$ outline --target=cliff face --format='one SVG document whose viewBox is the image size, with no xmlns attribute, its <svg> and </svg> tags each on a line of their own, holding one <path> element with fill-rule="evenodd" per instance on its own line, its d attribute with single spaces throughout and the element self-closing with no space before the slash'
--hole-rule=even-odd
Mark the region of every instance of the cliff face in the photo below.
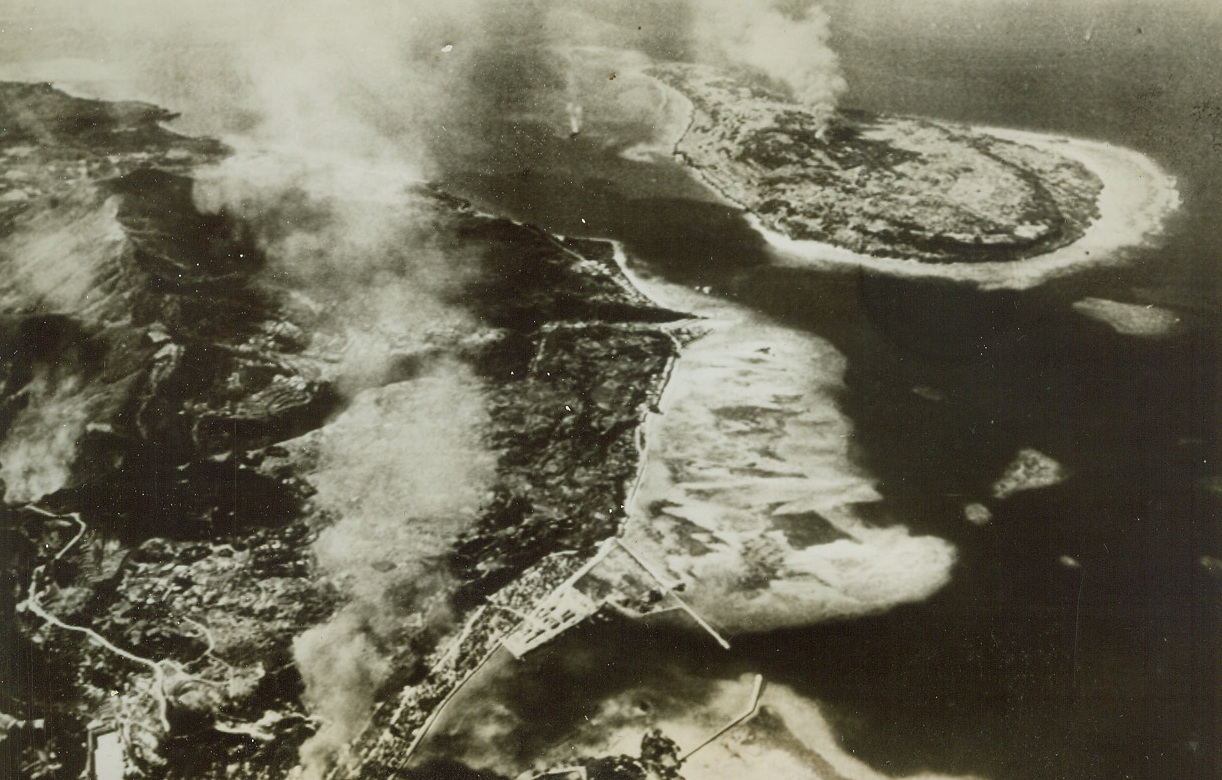
<svg viewBox="0 0 1222 780">
<path fill-rule="evenodd" d="M 795 239 L 821 241 L 861 253 L 934 262 L 961 262 L 1011 260 L 1046 252 L 1076 240 L 1097 215 L 1095 203 L 1102 184 L 1077 162 L 961 127 L 917 118 L 875 116 L 844 110 L 826 120 L 755 86 L 708 67 L 671 64 L 652 67 L 648 73 L 686 96 L 693 105 L 692 122 L 675 150 L 722 194 L 759 216 L 769 227 Z"/>
<path fill-rule="evenodd" d="M 243 215 L 201 209 L 197 177 L 230 154 L 217 142 L 180 137 L 159 125 L 173 115 L 145 104 L 74 99 L 47 86 L 4 83 L 0 88 L 0 472 L 5 481 L 4 566 L 20 587 L 4 596 L 5 638 L 16 649 L 4 670 L 2 711 L 24 713 L 5 727 L 0 760 L 31 777 L 75 777 L 86 761 L 86 723 L 122 728 L 125 759 L 153 777 L 282 777 L 298 762 L 297 747 L 319 729 L 306 710 L 291 648 L 295 637 L 334 614 L 350 596 L 315 560 L 315 539 L 345 521 L 345 510 L 321 501 L 333 467 L 318 459 L 318 439 L 365 435 L 337 420 L 357 402 L 344 371 L 366 336 L 360 306 L 274 265 L 256 226 Z M 684 316 L 654 306 L 626 284 L 606 243 L 558 239 L 534 228 L 473 213 L 465 204 L 419 184 L 403 187 L 403 213 L 431 231 L 431 243 L 474 263 L 438 304 L 462 311 L 463 328 L 391 334 L 376 376 L 362 380 L 377 409 L 420 395 L 434 366 L 456 364 L 480 385 L 481 441 L 495 463 L 490 493 L 453 535 L 441 538 L 432 564 L 442 575 L 396 586 L 404 618 L 392 634 L 378 636 L 397 682 L 429 673 L 418 661 L 454 624 L 409 619 L 413 610 L 441 609 L 454 620 L 560 548 L 583 551 L 616 529 L 626 481 L 636 472 L 636 429 L 674 347 L 655 325 Z M 112 647 L 39 618 L 39 610 L 105 639 Z M 354 456 L 392 443 L 368 439 L 343 445 Z M 411 279 L 391 274 L 377 283 L 411 285 Z M 127 661 L 115 648 L 149 663 Z"/>
</svg>

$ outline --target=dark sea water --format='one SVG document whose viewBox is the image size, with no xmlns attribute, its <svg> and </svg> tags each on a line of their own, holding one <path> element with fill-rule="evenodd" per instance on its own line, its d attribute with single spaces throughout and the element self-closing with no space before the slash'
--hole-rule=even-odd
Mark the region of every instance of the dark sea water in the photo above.
<svg viewBox="0 0 1222 780">
<path fill-rule="evenodd" d="M 1222 15 L 1211 5 L 1137 3 L 961 3 L 945 14 L 877 1 L 829 6 L 852 106 L 1097 138 L 1143 151 L 1178 178 L 1183 205 L 1159 242 L 1125 265 L 1086 269 L 1023 291 L 983 291 L 962 282 L 889 278 L 875 273 L 780 268 L 738 213 L 712 202 L 672 166 L 628 162 L 594 142 L 527 125 L 508 125 L 487 167 L 453 175 L 453 183 L 475 198 L 559 232 L 618 238 L 641 268 L 675 282 L 703 287 L 828 340 L 849 359 L 841 410 L 853 421 L 855 460 L 877 479 L 884 500 L 870 511 L 954 542 L 960 555 L 951 584 L 930 599 L 874 617 L 735 638 L 732 658 L 678 647 L 659 649 L 657 635 L 620 631 L 616 653 L 682 665 L 698 674 L 729 666 L 754 669 L 824 704 L 847 750 L 887 775 L 932 771 L 1000 778 L 1205 778 L 1222 776 L 1221 582 L 1199 559 L 1222 554 L 1222 495 L 1218 492 L 1222 290 Z M 982 496 L 1017 451 L 1028 446 L 1048 454 L 1071 472 L 1062 484 L 993 502 L 993 523 L 980 529 L 963 521 L 964 496 Z M 1072 310 L 1071 303 L 1089 296 L 1168 307 L 1190 324 L 1181 334 L 1155 340 L 1125 336 Z M 582 683 L 566 678 L 567 695 L 543 682 L 540 702 L 581 695 Z M 597 664 L 592 700 L 617 678 Z M 946 399 L 935 403 L 911 391 L 918 386 L 937 388 Z"/>
</svg>

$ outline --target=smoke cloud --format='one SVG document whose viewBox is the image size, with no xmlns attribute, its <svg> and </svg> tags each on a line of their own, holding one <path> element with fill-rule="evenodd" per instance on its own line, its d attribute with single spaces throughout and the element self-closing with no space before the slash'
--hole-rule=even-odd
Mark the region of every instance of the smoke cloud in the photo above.
<svg viewBox="0 0 1222 780">
<path fill-rule="evenodd" d="M 4 486 L 3 500 L 13 503 L 32 501 L 66 486 L 76 449 L 76 443 L 85 432 L 90 415 L 90 399 L 82 391 L 80 379 L 67 371 L 61 372 L 39 366 L 33 378 L 22 391 L 28 399 L 26 406 L 14 417 L 0 445 L 0 485 Z"/>
<path fill-rule="evenodd" d="M 298 638 L 294 646 L 294 656 L 307 684 L 305 700 L 324 722 L 319 731 L 303 745 L 300 751 L 303 778 L 321 778 L 330 762 L 357 735 L 370 714 L 373 698 L 390 674 L 390 660 L 382 653 L 363 613 L 362 605 L 346 607 L 327 623 L 309 630 Z"/>
<path fill-rule="evenodd" d="M 148 99 L 184 113 L 179 126 L 197 132 L 410 166 L 421 178 L 437 175 L 449 159 L 477 157 L 490 122 L 519 114 L 552 113 L 566 127 L 565 65 L 556 46 L 602 46 L 637 49 L 655 57 L 751 67 L 790 89 L 795 98 L 812 107 L 832 107 L 845 86 L 835 53 L 829 48 L 829 18 L 813 0 L 633 0 L 612 4 L 591 0 L 457 0 L 441 4 L 420 0 L 368 0 L 357 7 L 334 0 L 233 0 L 167 5 L 156 0 L 45 0 L 31 25 L 9 25 L 0 32 L 0 71 L 9 76 L 38 76 L 37 69 L 14 70 L 13 63 L 40 61 L 43 73 L 102 96 Z"/>
<path fill-rule="evenodd" d="M 417 183 L 409 166 L 387 162 L 379 164 L 327 154 L 282 150 L 242 152 L 197 176 L 196 200 L 202 211 L 226 210 L 245 219 L 268 258 L 264 278 L 305 295 L 311 305 L 302 320 L 313 331 L 315 351 L 341 356 L 329 378 L 349 396 L 392 379 L 395 361 L 450 344 L 478 327 L 468 313 L 448 303 L 477 272 L 478 259 L 472 250 L 460 248 L 453 242 L 447 212 L 412 189 Z"/>
<path fill-rule="evenodd" d="M 487 418 L 479 382 L 460 364 L 439 366 L 431 376 L 364 391 L 337 420 L 320 431 L 313 443 L 317 465 L 310 478 L 317 488 L 316 504 L 339 519 L 323 531 L 314 545 L 318 564 L 351 600 L 329 621 L 304 633 L 294 645 L 295 660 L 306 684 L 306 702 L 325 725 L 300 749 L 305 778 L 320 777 L 346 744 L 361 732 L 371 713 L 375 697 L 391 671 L 393 659 L 403 663 L 401 648 L 412 636 L 424 632 L 435 635 L 451 621 L 445 600 L 429 598 L 449 590 L 442 560 L 454 537 L 473 522 L 494 476 L 495 459 L 480 440 Z"/>
<path fill-rule="evenodd" d="M 840 71 L 838 58 L 829 45 L 830 19 L 824 11 L 810 0 L 756 0 L 742 3 L 710 3 L 709 11 L 699 17 L 697 32 L 711 49 L 720 46 L 724 55 L 730 62 L 754 68 L 788 88 L 795 100 L 811 110 L 830 114 L 847 85 Z"/>
</svg>

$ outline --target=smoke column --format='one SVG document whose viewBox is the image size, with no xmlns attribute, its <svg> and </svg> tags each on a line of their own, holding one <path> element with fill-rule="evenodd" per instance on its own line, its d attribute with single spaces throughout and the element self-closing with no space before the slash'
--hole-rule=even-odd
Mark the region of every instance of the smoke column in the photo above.
<svg viewBox="0 0 1222 780">
<path fill-rule="evenodd" d="M 700 16 L 698 31 L 711 48 L 720 45 L 729 61 L 754 68 L 788 87 L 795 100 L 811 110 L 824 115 L 830 114 L 847 85 L 840 71 L 838 58 L 829 45 L 829 17 L 821 8 L 808 0 L 756 0 L 743 3 L 713 3 L 708 13 Z"/>
<path fill-rule="evenodd" d="M 294 644 L 294 656 L 306 685 L 306 702 L 325 725 L 300 748 L 305 778 L 318 778 L 364 726 L 371 713 L 375 697 L 391 670 L 391 657 L 405 661 L 399 648 L 420 630 L 436 635 L 452 622 L 444 599 L 429 598 L 450 588 L 442 560 L 454 537 L 471 523 L 491 481 L 496 462 L 479 437 L 486 422 L 484 400 L 477 380 L 458 364 L 443 367 L 425 378 L 360 393 L 346 412 L 322 431 L 317 450 L 318 466 L 311 478 L 318 490 L 315 501 L 339 519 L 321 533 L 314 547 L 319 565 L 351 600 L 330 620 L 305 632 Z"/>
</svg>

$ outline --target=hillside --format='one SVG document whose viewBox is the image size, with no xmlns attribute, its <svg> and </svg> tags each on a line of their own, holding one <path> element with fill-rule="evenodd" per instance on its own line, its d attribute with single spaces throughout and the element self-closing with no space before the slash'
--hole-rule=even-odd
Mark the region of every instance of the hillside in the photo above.
<svg viewBox="0 0 1222 780">
<path fill-rule="evenodd" d="M 216 142 L 183 137 L 161 127 L 172 115 L 155 107 L 77 99 L 44 85 L 0 83 L 0 356 L 0 537 L 5 578 L 19 587 L 4 589 L 0 772 L 32 778 L 78 777 L 90 759 L 91 733 L 114 736 L 127 771 L 151 778 L 286 777 L 299 762 L 298 748 L 324 728 L 293 649 L 303 633 L 318 625 L 344 626 L 345 605 L 389 610 L 379 625 L 357 624 L 337 640 L 373 643 L 391 678 L 368 692 L 371 698 L 419 692 L 404 724 L 421 722 L 467 660 L 440 671 L 427 659 L 453 632 L 494 641 L 506 617 L 473 613 L 473 607 L 509 585 L 525 599 L 547 583 L 556 551 L 584 553 L 618 528 L 626 485 L 637 473 L 638 429 L 677 347 L 659 325 L 686 316 L 657 307 L 630 286 L 607 243 L 569 239 L 484 214 L 418 181 L 396 182 L 388 200 L 355 205 L 364 216 L 377 209 L 392 229 L 385 253 L 352 269 L 329 227 L 351 205 L 341 191 L 325 202 L 291 190 L 273 204 L 296 221 L 260 221 L 259 209 L 207 208 L 203 191 L 222 165 L 240 180 L 248 162 Z M 489 472 L 468 505 L 417 496 L 431 487 L 412 477 L 415 468 L 440 476 L 468 450 Z M 423 296 L 416 258 L 437 256 L 456 269 L 432 297 Z M 337 536 L 367 552 L 342 570 L 318 540 Z M 297 244 L 315 252 L 288 253 L 268 235 L 281 224 L 294 225 Z M 357 729 L 369 715 L 356 711 L 347 727 Z"/>
</svg>

